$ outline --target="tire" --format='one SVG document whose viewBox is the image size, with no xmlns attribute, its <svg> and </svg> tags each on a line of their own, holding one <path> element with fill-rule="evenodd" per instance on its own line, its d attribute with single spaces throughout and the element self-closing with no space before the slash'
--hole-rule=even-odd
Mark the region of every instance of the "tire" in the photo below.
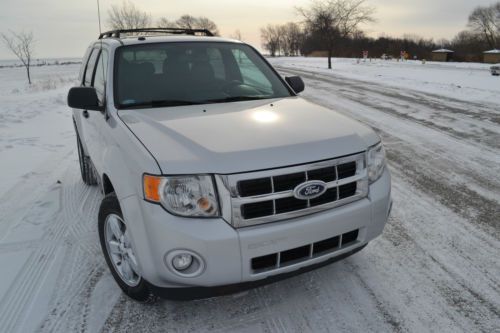
<svg viewBox="0 0 500 333">
<path fill-rule="evenodd" d="M 143 303 L 154 303 L 158 298 L 154 295 L 148 282 L 144 279 L 134 270 L 133 265 L 130 265 L 131 259 L 129 258 L 134 258 L 134 266 L 137 267 L 137 261 L 133 253 L 129 239 L 119 203 L 115 193 L 110 193 L 104 197 L 100 207 L 98 221 L 98 229 L 101 246 L 107 264 L 115 280 L 124 293 L 134 300 Z M 121 219 L 121 232 L 123 233 L 121 247 L 110 246 L 110 242 L 114 242 L 117 238 L 114 231 L 110 231 L 110 226 L 117 218 Z M 132 274 L 128 280 L 123 273 L 124 267 L 128 267 L 127 270 L 132 269 Z M 117 248 L 127 248 L 127 255 L 117 254 Z M 113 247 L 115 250 L 114 254 L 110 253 Z M 122 264 L 117 264 L 117 259 Z"/>
<path fill-rule="evenodd" d="M 86 156 L 78 134 L 77 132 L 77 145 L 81 175 L 82 180 L 85 184 L 90 186 L 97 185 L 97 178 L 95 174 L 94 169 L 90 157 Z"/>
</svg>

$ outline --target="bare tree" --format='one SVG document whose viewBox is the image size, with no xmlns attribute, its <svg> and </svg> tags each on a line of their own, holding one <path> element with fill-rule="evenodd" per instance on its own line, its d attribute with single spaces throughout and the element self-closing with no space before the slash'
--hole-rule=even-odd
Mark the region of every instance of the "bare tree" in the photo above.
<svg viewBox="0 0 500 333">
<path fill-rule="evenodd" d="M 213 33 L 213 34 L 217 36 L 219 35 L 219 31 L 217 25 L 211 20 L 205 17 L 199 17 L 197 18 L 196 27 L 198 29 L 206 29 Z"/>
<path fill-rule="evenodd" d="M 314 0 L 308 8 L 297 8 L 298 12 L 304 17 L 306 26 L 309 33 L 317 34 L 322 40 L 328 53 L 328 68 L 331 69 L 331 59 L 335 44 L 340 39 L 350 37 L 360 30 L 360 25 L 364 23 L 373 22 L 374 9 L 366 5 L 366 0 Z"/>
<path fill-rule="evenodd" d="M 26 69 L 29 84 L 31 84 L 30 69 L 32 59 L 34 52 L 34 36 L 32 32 L 22 32 L 18 33 L 11 31 L 10 35 L 1 33 L 1 37 L 5 45 L 22 63 Z"/>
<path fill-rule="evenodd" d="M 172 28 L 177 26 L 175 22 L 171 21 L 168 19 L 164 17 L 161 17 L 157 22 L 157 26 L 161 28 Z"/>
<path fill-rule="evenodd" d="M 243 36 L 240 30 L 238 29 L 229 37 L 236 40 L 243 41 Z"/>
<path fill-rule="evenodd" d="M 279 26 L 269 24 L 265 27 L 261 28 L 261 39 L 263 48 L 270 52 L 270 56 L 275 57 L 280 51 L 282 38 L 281 31 Z"/>
<path fill-rule="evenodd" d="M 302 31 L 299 25 L 293 22 L 289 22 L 281 27 L 282 35 L 282 41 L 281 46 L 283 53 L 287 56 L 294 56 L 298 55 L 303 37 Z"/>
<path fill-rule="evenodd" d="M 497 47 L 500 41 L 500 2 L 493 5 L 484 7 L 480 6 L 476 7 L 470 15 L 468 22 L 468 26 L 476 33 L 482 36 L 482 37 L 487 43 L 490 48 L 494 48 Z"/>
<path fill-rule="evenodd" d="M 180 27 L 178 28 L 189 29 L 195 29 L 196 27 L 197 22 L 197 18 L 193 16 L 187 14 L 182 16 L 177 20 L 176 21 L 176 26 Z"/>
<path fill-rule="evenodd" d="M 195 17 L 187 14 L 180 17 L 180 18 L 175 21 L 175 26 L 179 28 L 190 29 L 205 29 L 211 31 L 215 36 L 219 35 L 219 31 L 217 25 L 211 20 L 205 17 Z"/>
<path fill-rule="evenodd" d="M 108 12 L 108 25 L 113 29 L 136 29 L 145 28 L 151 25 L 151 15 L 138 9 L 132 2 L 127 0 L 120 5 L 112 5 L 110 10 Z"/>
</svg>

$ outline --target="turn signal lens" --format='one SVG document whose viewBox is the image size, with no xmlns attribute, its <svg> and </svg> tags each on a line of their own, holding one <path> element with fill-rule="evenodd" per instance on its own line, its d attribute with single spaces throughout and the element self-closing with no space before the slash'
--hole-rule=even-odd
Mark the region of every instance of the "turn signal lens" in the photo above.
<svg viewBox="0 0 500 333">
<path fill-rule="evenodd" d="M 162 181 L 162 177 L 148 175 L 144 175 L 143 181 L 144 185 L 144 193 L 145 199 L 151 201 L 156 202 L 160 202 L 161 200 L 160 189 Z"/>
</svg>

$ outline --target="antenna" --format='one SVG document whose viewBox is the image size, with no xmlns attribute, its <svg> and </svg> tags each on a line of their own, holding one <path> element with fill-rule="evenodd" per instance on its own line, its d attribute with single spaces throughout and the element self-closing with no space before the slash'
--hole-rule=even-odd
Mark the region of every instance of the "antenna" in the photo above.
<svg viewBox="0 0 500 333">
<path fill-rule="evenodd" d="M 101 22 L 100 11 L 100 7 L 99 0 L 97 0 L 97 4 L 98 16 L 99 32 L 101 35 Z"/>
</svg>

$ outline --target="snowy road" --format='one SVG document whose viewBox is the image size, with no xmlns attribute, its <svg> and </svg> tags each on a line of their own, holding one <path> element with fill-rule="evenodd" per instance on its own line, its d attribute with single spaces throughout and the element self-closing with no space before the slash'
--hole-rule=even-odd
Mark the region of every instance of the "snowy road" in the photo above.
<svg viewBox="0 0 500 333">
<path fill-rule="evenodd" d="M 297 332 L 321 331 L 434 332 L 500 332 L 500 101 L 463 99 L 407 88 L 396 88 L 376 82 L 298 67 L 286 61 L 278 61 L 279 71 L 286 75 L 299 74 L 305 79 L 307 88 L 302 97 L 348 115 L 372 126 L 380 133 L 386 145 L 393 181 L 394 210 L 383 235 L 358 254 L 344 261 L 274 284 L 236 295 L 191 302 L 164 301 L 152 306 L 137 304 L 124 297 L 115 285 L 100 253 L 96 228 L 96 215 L 101 196 L 97 189 L 84 186 L 80 179 L 75 148 L 66 138 L 71 127 L 70 118 L 63 116 L 49 126 L 62 137 L 59 149 L 44 146 L 45 152 L 30 172 L 17 179 L 14 185 L 0 199 L 0 332 L 97 332 L 186 331 Z M 14 122 L 3 122 L 0 115 L 0 134 L 9 133 L 8 140 L 21 139 L 29 134 L 13 134 L 18 125 Z M 60 101 L 67 88 L 67 83 L 49 92 L 56 112 L 65 109 Z M 5 136 L 0 135 L 0 158 L 13 156 L 11 150 L 1 150 Z M 6 113 L 13 116 L 16 103 L 7 103 Z M 15 162 L 0 165 L 7 168 Z"/>
</svg>

